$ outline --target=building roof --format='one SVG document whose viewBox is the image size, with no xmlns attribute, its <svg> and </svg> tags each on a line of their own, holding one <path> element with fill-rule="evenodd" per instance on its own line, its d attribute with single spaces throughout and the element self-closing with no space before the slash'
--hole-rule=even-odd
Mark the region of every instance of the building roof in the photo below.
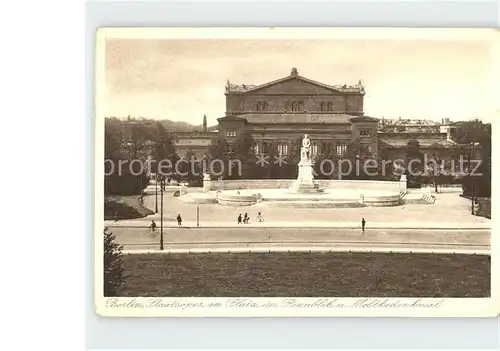
<svg viewBox="0 0 500 351">
<path fill-rule="evenodd" d="M 292 68 L 291 75 L 275 80 L 259 85 L 252 85 L 240 84 L 242 85 L 231 84 L 228 79 L 225 89 L 226 93 L 245 93 L 261 89 L 275 84 L 284 82 L 288 80 L 296 79 L 331 90 L 348 93 L 359 93 L 364 94 L 364 87 L 361 81 L 354 85 L 330 85 L 326 84 L 298 75 L 298 72 L 296 68 Z"/>
<path fill-rule="evenodd" d="M 343 114 L 331 114 L 309 113 L 272 113 L 254 114 L 250 113 L 232 117 L 231 119 L 241 119 L 253 124 L 305 124 L 349 124 L 351 119 L 358 116 Z"/>
<path fill-rule="evenodd" d="M 187 132 L 175 132 L 171 133 L 174 137 L 179 138 L 198 138 L 200 139 L 211 138 L 217 135 L 217 131 L 211 131 L 201 132 L 197 131 Z"/>
<path fill-rule="evenodd" d="M 402 148 L 407 147 L 409 140 L 417 140 L 421 148 L 432 148 L 430 147 L 439 148 L 446 148 L 453 147 L 454 143 L 445 139 L 436 137 L 431 138 L 427 138 L 423 137 L 413 138 L 380 138 L 380 146 L 383 146 L 393 148 Z"/>
</svg>

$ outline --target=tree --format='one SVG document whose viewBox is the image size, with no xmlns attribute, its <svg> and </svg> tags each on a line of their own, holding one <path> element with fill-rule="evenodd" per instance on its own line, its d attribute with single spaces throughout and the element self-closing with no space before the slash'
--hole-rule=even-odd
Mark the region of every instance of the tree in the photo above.
<svg viewBox="0 0 500 351">
<path fill-rule="evenodd" d="M 476 120 L 459 122 L 455 123 L 452 133 L 452 137 L 461 156 L 465 156 L 467 159 L 467 173 L 469 173 L 473 167 L 472 162 L 476 156 L 476 150 L 481 154 L 488 148 L 488 143 L 491 143 L 491 124 L 483 124 L 481 120 L 475 119 Z M 480 155 L 483 156 L 487 156 L 487 155 Z"/>
<path fill-rule="evenodd" d="M 118 296 L 122 288 L 126 281 L 126 276 L 124 275 L 122 249 L 124 248 L 115 242 L 115 237 L 107 227 L 104 230 L 104 296 L 108 297 L 113 296 Z"/>
<path fill-rule="evenodd" d="M 156 162 L 155 163 L 154 171 L 157 173 L 162 173 L 166 176 L 172 176 L 175 169 L 175 165 L 178 160 L 176 153 L 175 148 L 172 137 L 166 130 L 162 123 L 157 122 L 155 126 L 156 128 L 155 141 L 153 150 L 153 154 Z"/>
<path fill-rule="evenodd" d="M 115 118 L 106 118 L 105 121 L 105 159 L 115 161 L 119 160 L 122 156 L 122 127 L 122 123 L 119 119 Z"/>
<path fill-rule="evenodd" d="M 351 168 L 348 163 L 342 162 L 342 167 L 347 167 L 351 169 L 349 174 L 346 169 L 342 169 L 342 174 L 346 175 L 346 179 L 369 179 L 370 177 L 365 172 L 365 167 L 367 161 L 371 159 L 371 156 L 366 146 L 361 143 L 359 139 L 356 139 L 348 144 L 344 156 L 345 160 L 349 161 Z"/>
<path fill-rule="evenodd" d="M 265 153 L 267 157 L 267 163 L 265 163 L 263 169 L 263 174 L 265 179 L 277 179 L 281 178 L 281 173 L 280 166 L 276 162 L 277 158 L 279 155 L 277 142 L 271 141 L 266 144 L 267 145 L 267 149 Z M 258 166 L 261 167 L 262 165 Z"/>
<path fill-rule="evenodd" d="M 257 173 L 256 166 L 256 161 L 253 148 L 254 144 L 254 141 L 250 133 L 245 133 L 239 134 L 235 141 L 233 158 L 239 161 L 241 165 L 241 173 L 238 177 L 243 178 L 250 179 L 254 178 Z M 233 174 L 236 170 L 231 170 Z"/>
<path fill-rule="evenodd" d="M 440 179 L 441 173 L 441 160 L 434 154 L 433 153 L 432 159 L 428 162 L 426 166 L 427 174 L 432 181 L 433 184 L 435 189 L 435 192 L 438 193 L 438 180 Z"/>
<path fill-rule="evenodd" d="M 419 184 L 422 173 L 424 169 L 424 155 L 421 151 L 419 142 L 415 138 L 408 141 L 405 158 L 405 165 L 407 178 L 407 182 L 410 184 L 418 183 Z"/>
<path fill-rule="evenodd" d="M 223 137 L 219 136 L 210 146 L 207 153 L 207 160 L 209 164 L 209 171 L 216 173 L 224 178 L 228 175 L 228 161 L 227 154 L 229 146 Z"/>
<path fill-rule="evenodd" d="M 180 174 L 179 174 L 182 179 L 191 182 L 197 182 L 201 181 L 202 173 L 202 166 L 198 160 L 197 160 L 195 155 L 192 151 L 188 151 L 185 156 L 181 158 L 182 160 L 177 168 Z"/>
<path fill-rule="evenodd" d="M 453 131 L 453 138 L 456 143 L 456 153 L 466 157 L 467 161 L 467 175 L 463 181 L 463 194 L 474 198 L 475 196 L 484 197 L 491 197 L 491 124 L 486 124 L 476 118 L 475 120 L 471 121 L 457 122 Z"/>
</svg>

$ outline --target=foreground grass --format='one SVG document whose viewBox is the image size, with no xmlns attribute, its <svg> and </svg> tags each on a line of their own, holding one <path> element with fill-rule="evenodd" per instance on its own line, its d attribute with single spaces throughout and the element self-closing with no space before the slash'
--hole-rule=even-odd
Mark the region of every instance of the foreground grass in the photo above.
<svg viewBox="0 0 500 351">
<path fill-rule="evenodd" d="M 255 297 L 411 297 L 490 297 L 490 256 L 421 254 L 377 253 L 326 253 L 291 253 L 213 254 L 166 254 L 124 255 L 124 268 L 129 276 L 124 290 L 120 296 L 152 296 L 165 297 L 169 296 L 192 297 L 234 297 L 238 296 Z"/>
</svg>

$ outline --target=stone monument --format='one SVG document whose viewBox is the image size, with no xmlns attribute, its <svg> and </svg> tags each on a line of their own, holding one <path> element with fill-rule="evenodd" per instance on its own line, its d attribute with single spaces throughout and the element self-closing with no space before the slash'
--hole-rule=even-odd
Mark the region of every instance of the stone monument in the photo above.
<svg viewBox="0 0 500 351">
<path fill-rule="evenodd" d="M 314 193 L 323 192 L 323 189 L 319 188 L 319 185 L 314 182 L 313 167 L 313 163 L 311 157 L 311 143 L 309 138 L 306 133 L 302 141 L 301 153 L 301 157 L 300 161 L 298 165 L 298 176 L 297 181 L 295 181 L 291 188 L 292 192 L 303 193 Z"/>
</svg>

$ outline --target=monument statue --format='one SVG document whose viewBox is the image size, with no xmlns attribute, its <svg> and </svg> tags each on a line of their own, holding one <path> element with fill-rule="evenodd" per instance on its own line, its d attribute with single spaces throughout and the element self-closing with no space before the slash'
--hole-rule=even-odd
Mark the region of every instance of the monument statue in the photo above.
<svg viewBox="0 0 500 351">
<path fill-rule="evenodd" d="M 305 134 L 303 139 L 302 141 L 301 156 L 301 160 L 309 160 L 310 158 L 310 146 L 311 144 L 307 134 Z"/>
<path fill-rule="evenodd" d="M 305 134 L 302 140 L 301 155 L 301 159 L 297 166 L 298 166 L 298 176 L 297 181 L 294 182 L 290 190 L 295 193 L 320 193 L 324 192 L 314 180 L 313 163 L 311 159 L 311 142 L 307 134 Z"/>
</svg>

